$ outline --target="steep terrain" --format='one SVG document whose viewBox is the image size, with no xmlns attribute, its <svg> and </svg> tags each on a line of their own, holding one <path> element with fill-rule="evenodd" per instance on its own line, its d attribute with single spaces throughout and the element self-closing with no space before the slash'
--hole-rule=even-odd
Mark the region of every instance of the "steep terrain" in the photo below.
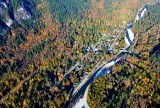
<svg viewBox="0 0 160 108">
<path fill-rule="evenodd" d="M 0 103 L 2 107 L 66 107 L 72 97 L 71 95 L 73 91 L 84 78 L 88 74 L 92 71 L 97 64 L 105 62 L 111 59 L 118 54 L 118 51 L 112 52 L 109 47 L 114 43 L 118 45 L 113 47 L 113 49 L 123 48 L 124 44 L 124 39 L 126 22 L 133 21 L 139 9 L 146 4 L 155 2 L 157 0 L 0 0 L 0 88 Z M 151 89 L 154 93 L 149 97 L 147 93 L 146 98 L 151 100 L 150 105 L 157 105 L 159 97 L 156 97 L 159 90 L 159 85 L 156 85 L 157 79 L 156 80 L 159 60 L 159 45 L 158 41 L 159 37 L 159 4 L 154 5 L 156 6 L 151 7 L 150 12 L 146 13 L 146 17 L 141 21 L 134 25 L 133 30 L 136 34 L 136 42 L 134 53 L 138 54 L 142 57 L 137 58 L 127 55 L 125 65 L 117 64 L 119 65 L 113 68 L 114 73 L 109 76 L 119 75 L 116 77 L 101 77 L 94 82 L 89 89 L 89 93 L 88 102 L 91 107 L 101 107 L 107 104 L 109 108 L 108 103 L 105 103 L 108 99 L 112 101 L 112 94 L 103 96 L 98 93 L 114 92 L 112 89 L 120 88 L 125 82 L 133 80 L 139 80 L 133 77 L 129 76 L 133 71 L 132 68 L 136 68 L 137 77 L 144 74 L 145 69 L 148 73 L 138 79 L 143 80 L 142 78 L 153 73 L 153 79 L 151 76 L 151 87 L 155 86 L 155 91 Z M 138 89 L 128 83 L 128 88 L 122 87 L 125 91 L 129 88 L 133 88 L 130 96 L 126 97 L 126 92 L 118 91 L 119 95 L 124 94 L 118 104 L 122 104 L 121 100 L 127 101 L 127 105 L 140 105 L 136 103 L 130 103 L 135 100 L 133 91 Z M 122 72 L 128 70 L 132 71 L 125 76 L 125 80 L 120 80 Z M 100 83 L 111 81 L 113 81 L 111 91 L 107 88 L 108 83 L 104 83 L 104 86 Z M 107 91 L 96 86 L 106 87 Z M 97 87 L 102 90 L 102 92 L 96 91 Z M 120 38 L 118 38 L 119 31 L 121 31 Z M 133 67 L 130 61 L 134 62 Z M 152 66 L 148 70 L 148 65 Z M 120 79 L 115 82 L 115 78 Z M 119 80 L 122 82 L 118 86 Z M 141 96 L 138 100 L 143 100 Z M 145 88 L 146 92 L 149 88 Z M 118 71 L 120 75 L 116 74 Z M 111 103 L 116 103 L 117 101 Z"/>
<path fill-rule="evenodd" d="M 104 75 L 96 80 L 94 82 L 91 86 L 88 98 L 88 102 L 91 108 L 92 107 L 126 107 L 157 107 L 160 105 L 159 100 L 159 94 L 160 88 L 159 81 L 160 71 L 158 64 L 160 63 L 159 58 L 159 52 L 160 50 L 158 46 L 160 45 L 160 33 L 159 29 L 160 25 L 159 19 L 160 17 L 159 8 L 160 4 L 158 2 L 157 4 L 148 6 L 148 12 L 146 13 L 144 18 L 139 22 L 135 23 L 134 30 L 136 38 L 136 42 L 133 44 L 134 49 L 130 49 L 134 51 L 130 54 L 126 56 L 124 60 L 122 60 L 115 66 L 113 68 L 112 74 L 106 76 Z"/>
</svg>

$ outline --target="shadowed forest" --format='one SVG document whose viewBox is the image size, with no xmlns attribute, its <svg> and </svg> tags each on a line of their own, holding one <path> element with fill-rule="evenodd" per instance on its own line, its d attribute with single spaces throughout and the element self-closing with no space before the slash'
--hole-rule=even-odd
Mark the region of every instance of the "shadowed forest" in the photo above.
<svg viewBox="0 0 160 108">
<path fill-rule="evenodd" d="M 90 86 L 87 99 L 88 103 L 91 108 L 118 107 L 158 107 L 160 104 L 160 66 L 160 30 L 160 3 L 156 3 L 156 0 L 0 0 L 0 83 L 0 103 L 1 107 L 52 107 L 54 108 L 65 107 L 69 104 L 71 97 L 73 91 L 88 73 L 92 71 L 98 62 L 104 62 L 109 60 L 117 55 L 118 51 L 112 54 L 108 53 L 108 46 L 114 42 L 114 36 L 118 36 L 118 30 L 122 31 L 120 35 L 119 44 L 113 48 L 118 49 L 124 46 L 125 29 L 126 24 L 122 22 L 133 22 L 138 10 L 145 5 L 150 3 L 154 3 L 148 6 L 148 10 L 142 20 L 135 23 L 132 30 L 135 34 L 135 40 L 134 47 L 130 47 L 130 51 L 134 49 L 133 53 L 140 55 L 136 57 L 127 53 L 124 58 L 117 65 L 112 68 L 112 72 L 109 76 L 104 75 L 95 80 Z M 32 16 L 26 20 L 25 18 L 17 18 L 20 7 L 26 10 L 26 16 Z M 88 51 L 86 49 L 95 46 L 99 48 L 99 52 L 93 51 L 94 50 Z M 12 25 L 8 26 L 9 17 L 13 21 Z M 112 31 L 117 30 L 116 33 Z M 105 38 L 107 34 L 109 37 Z M 67 76 L 66 73 L 70 73 Z"/>
</svg>

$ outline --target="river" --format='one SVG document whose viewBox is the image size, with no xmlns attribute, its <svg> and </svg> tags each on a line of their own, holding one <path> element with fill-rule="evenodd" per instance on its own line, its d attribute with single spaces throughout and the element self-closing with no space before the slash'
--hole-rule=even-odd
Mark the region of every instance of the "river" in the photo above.
<svg viewBox="0 0 160 108">
<path fill-rule="evenodd" d="M 76 104 L 80 105 L 80 104 L 78 104 L 80 101 L 76 101 L 79 100 L 81 99 L 79 98 L 83 98 L 84 94 L 88 94 L 84 92 L 86 91 L 87 92 L 89 91 L 87 90 L 86 90 L 89 85 L 96 79 L 100 76 L 104 74 L 108 74 L 110 73 L 109 68 L 110 68 L 118 63 L 126 53 L 130 47 L 134 40 L 134 34 L 131 29 L 132 29 L 134 23 L 130 23 L 132 24 L 128 24 L 125 30 L 126 30 L 125 42 L 126 46 L 117 56 L 104 65 L 102 66 L 89 77 L 88 78 L 86 82 L 82 85 L 82 87 L 76 91 L 75 90 L 75 95 L 73 95 L 73 96 L 68 107 L 69 108 L 75 107 L 76 105 Z M 143 18 L 144 13 L 147 9 L 147 5 L 146 5 L 142 8 L 141 8 L 137 14 L 137 16 L 136 21 L 141 20 L 142 16 Z M 89 106 L 87 105 L 84 106 L 84 103 L 83 105 L 81 101 L 81 105 L 81 106 L 78 107 L 81 108 L 86 106 L 87 107 Z M 85 96 L 85 98 L 88 98 L 86 96 Z M 86 103 L 88 102 L 83 102 L 85 103 Z M 87 99 L 85 99 L 83 99 L 85 100 Z"/>
</svg>

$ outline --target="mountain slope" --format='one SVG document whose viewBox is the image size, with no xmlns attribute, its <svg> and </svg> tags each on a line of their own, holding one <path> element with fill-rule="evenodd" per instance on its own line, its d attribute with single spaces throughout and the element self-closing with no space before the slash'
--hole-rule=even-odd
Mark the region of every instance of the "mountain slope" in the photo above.
<svg viewBox="0 0 160 108">
<path fill-rule="evenodd" d="M 128 22 L 133 21 L 137 12 L 143 5 L 156 1 L 157 0 L 144 0 L 142 3 L 141 0 L 96 0 L 0 0 L 0 4 L 3 4 L 3 6 L 0 5 L 0 76 L 0 87 L 2 88 L 0 91 L 0 103 L 2 107 L 66 107 L 69 103 L 73 91 L 83 79 L 86 74 L 90 73 L 97 63 L 103 63 L 114 57 L 118 52 L 111 54 L 107 45 L 115 42 L 114 38 L 118 31 L 122 31 L 122 37 L 117 41 L 121 41 L 115 48 L 120 48 L 124 46 L 124 27 L 127 25 L 122 26 L 124 21 Z M 159 11 L 153 9 L 153 12 L 147 13 L 150 16 L 145 18 L 134 26 L 134 32 L 137 32 L 136 35 L 140 35 L 137 42 L 135 49 L 135 53 L 141 53 L 142 57 L 147 55 L 151 56 L 145 61 L 146 58 L 131 60 L 135 62 L 139 61 L 141 62 L 137 64 L 140 69 L 144 66 L 147 70 L 147 64 L 143 64 L 143 62 L 152 62 L 153 69 L 159 62 L 155 55 L 160 54 L 155 51 L 148 52 L 158 43 L 157 38 L 152 37 L 159 34 L 158 27 L 159 29 L 159 24 L 157 15 Z M 98 106 L 98 102 L 101 103 L 100 107 L 107 104 L 99 101 L 102 100 L 100 92 L 93 92 L 93 96 L 91 92 L 89 95 L 91 97 L 95 96 L 97 100 L 97 104 L 95 100 L 89 99 L 90 103 L 95 102 L 93 105 Z M 131 70 L 126 62 L 127 66 L 119 65 L 119 72 L 124 71 Z M 141 35 L 148 35 L 147 37 L 152 39 L 150 40 L 147 48 L 142 44 L 147 44 L 148 40 L 142 36 Z M 113 85 L 117 88 L 121 86 L 117 84 Z M 134 59 L 127 55 L 127 59 Z M 122 92 L 125 94 L 122 96 L 124 100 L 125 95 L 126 92 Z M 106 94 L 103 99 L 108 99 Z M 130 1 L 135 4 L 131 6 Z M 102 84 L 97 83 L 98 87 Z M 126 91 L 128 88 L 122 88 Z M 88 48 L 93 50 L 87 51 Z M 119 75 L 117 79 L 121 79 Z M 117 68 L 113 70 L 116 72 Z M 158 86 L 155 87 L 159 90 Z M 99 95 L 97 99 L 97 93 Z M 94 89 L 96 90 L 96 85 Z M 103 89 L 105 86 L 102 86 Z M 5 8 L 4 2 L 6 6 Z M 104 80 L 100 78 L 100 80 Z"/>
<path fill-rule="evenodd" d="M 92 107 L 133 107 L 131 106 L 138 107 L 158 107 L 160 103 L 159 102 L 159 89 L 160 91 L 159 79 L 160 73 L 159 75 L 160 70 L 158 65 L 160 61 L 159 60 L 159 50 L 160 40 L 159 42 L 160 36 L 160 30 L 159 32 L 160 23 L 158 19 L 160 18 L 159 9 L 159 3 L 156 3 L 158 4 L 148 6 L 148 12 L 147 12 L 142 20 L 136 23 L 135 22 L 134 30 L 137 42 L 136 43 L 134 47 L 134 50 L 133 55 L 127 55 L 127 57 L 114 67 L 113 68 L 113 73 L 107 76 L 104 75 L 96 80 L 95 81 L 91 86 L 88 98 L 88 102 L 91 108 Z"/>
</svg>

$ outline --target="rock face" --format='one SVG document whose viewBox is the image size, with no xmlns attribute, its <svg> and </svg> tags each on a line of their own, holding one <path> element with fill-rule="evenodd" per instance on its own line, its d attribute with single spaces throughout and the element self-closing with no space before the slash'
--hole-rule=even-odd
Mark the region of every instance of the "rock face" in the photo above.
<svg viewBox="0 0 160 108">
<path fill-rule="evenodd" d="M 0 16 L 4 16 L 3 15 L 6 9 L 6 4 L 2 2 L 0 4 Z"/>
<path fill-rule="evenodd" d="M 6 23 L 6 24 L 9 28 L 13 23 L 13 21 L 9 16 Z"/>
<path fill-rule="evenodd" d="M 23 20 L 27 20 L 31 18 L 31 14 L 28 12 L 22 7 L 20 7 L 19 9 L 18 7 L 16 14 L 15 15 L 15 19 L 18 21 Z"/>
<path fill-rule="evenodd" d="M 9 27 L 15 22 L 14 19 L 19 22 L 19 21 L 23 20 L 27 20 L 31 18 L 31 16 L 30 12 L 26 10 L 26 9 L 21 6 L 19 7 L 15 13 L 14 14 L 14 9 L 9 12 L 8 8 L 9 10 L 12 6 L 12 4 L 7 0 L 3 2 L 0 2 L 0 17 L 4 18 L 2 19 L 0 19 L 0 35 L 3 35 L 4 34 L 6 30 L 5 31 L 5 27 Z M 12 14 L 14 15 L 11 15 Z"/>
</svg>

